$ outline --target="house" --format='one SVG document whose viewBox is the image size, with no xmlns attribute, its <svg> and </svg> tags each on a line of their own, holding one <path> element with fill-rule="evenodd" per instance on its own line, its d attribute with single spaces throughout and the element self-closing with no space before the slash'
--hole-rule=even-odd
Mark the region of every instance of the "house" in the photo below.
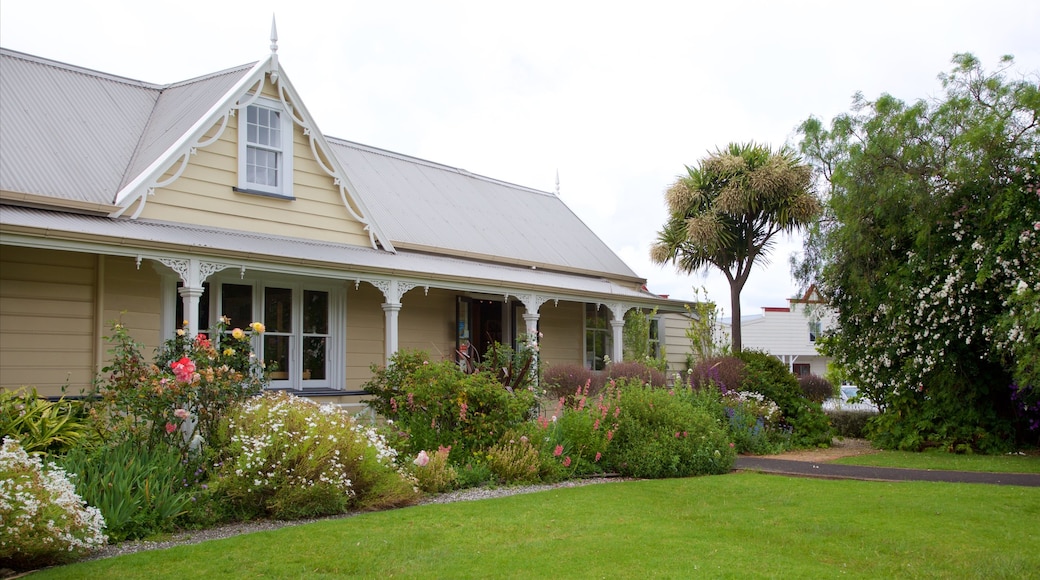
<svg viewBox="0 0 1040 580">
<path fill-rule="evenodd" d="M 554 194 L 496 180 L 444 165 L 324 135 L 277 58 L 277 39 L 272 29 L 272 51 L 261 61 L 164 86 L 133 80 L 0 48 L 0 389 L 34 385 L 42 395 L 74 394 L 88 385 L 107 358 L 105 336 L 112 321 L 120 320 L 150 352 L 185 322 L 191 332 L 203 331 L 225 314 L 235 327 L 263 321 L 267 330 L 253 345 L 266 362 L 278 364 L 271 386 L 344 404 L 356 403 L 373 364 L 383 364 L 398 349 L 422 349 L 441 359 L 538 336 L 542 364 L 576 363 L 599 368 L 606 356 L 621 361 L 623 316 L 631 309 L 658 310 L 667 352 L 682 353 L 683 303 L 651 294 L 637 275 Z"/>
<path fill-rule="evenodd" d="M 790 298 L 788 307 L 763 307 L 761 314 L 741 317 L 742 348 L 746 350 L 758 349 L 776 356 L 797 376 L 815 375 L 824 377 L 829 359 L 818 352 L 816 342 L 823 332 L 833 328 L 835 321 L 833 313 L 826 307 L 815 286 L 811 286 L 801 298 Z M 719 322 L 720 332 L 728 337 L 731 331 L 731 320 L 725 319 Z"/>
</svg>

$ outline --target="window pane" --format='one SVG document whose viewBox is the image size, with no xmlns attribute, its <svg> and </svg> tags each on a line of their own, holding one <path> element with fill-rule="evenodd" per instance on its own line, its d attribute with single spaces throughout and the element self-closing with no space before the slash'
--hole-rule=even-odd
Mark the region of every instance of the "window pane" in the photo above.
<svg viewBox="0 0 1040 580">
<path fill-rule="evenodd" d="M 264 333 L 264 361 L 267 369 L 272 372 L 271 377 L 272 380 L 284 380 L 290 378 L 289 355 L 290 336 L 278 336 Z"/>
<path fill-rule="evenodd" d="M 258 107 L 254 106 L 249 106 L 247 109 L 247 123 L 256 125 L 258 116 Z"/>
<path fill-rule="evenodd" d="M 326 378 L 327 356 L 327 339 L 324 337 L 304 337 L 303 341 L 304 349 L 304 357 L 303 380 L 323 380 Z"/>
<path fill-rule="evenodd" d="M 304 325 L 303 332 L 311 334 L 328 334 L 328 306 L 329 300 L 327 292 L 304 290 L 304 303 L 303 307 Z"/>
<path fill-rule="evenodd" d="M 267 333 L 288 333 L 292 331 L 292 290 L 281 288 L 265 288 L 264 322 Z"/>
<path fill-rule="evenodd" d="M 231 329 L 237 327 L 244 328 L 253 321 L 253 310 L 252 303 L 253 287 L 248 285 L 225 284 L 221 285 L 221 315 L 229 317 Z"/>
</svg>

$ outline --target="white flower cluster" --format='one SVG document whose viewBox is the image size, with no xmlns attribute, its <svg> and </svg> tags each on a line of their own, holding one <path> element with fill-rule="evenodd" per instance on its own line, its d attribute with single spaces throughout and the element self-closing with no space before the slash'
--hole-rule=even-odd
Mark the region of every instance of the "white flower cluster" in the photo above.
<svg viewBox="0 0 1040 580">
<path fill-rule="evenodd" d="M 342 457 L 334 432 L 350 433 L 353 424 L 345 414 L 314 413 L 315 402 L 283 393 L 276 395 L 267 394 L 254 397 L 244 403 L 240 415 L 255 425 L 264 425 L 261 433 L 254 429 L 236 429 L 232 419 L 232 443 L 239 452 L 234 461 L 234 475 L 250 484 L 246 489 L 251 492 L 263 489 L 277 489 L 283 485 L 306 489 L 321 484 L 330 485 L 347 495 L 355 495 L 346 462 L 348 458 Z M 322 455 L 303 459 L 309 466 L 318 470 L 300 473 L 285 460 L 298 450 L 328 451 Z M 293 414 L 307 418 L 303 429 L 286 427 L 287 418 Z"/>
<path fill-rule="evenodd" d="M 724 396 L 734 402 L 753 409 L 756 415 L 763 417 L 764 420 L 771 423 L 777 422 L 781 417 L 781 411 L 778 405 L 770 399 L 759 393 L 750 391 L 737 391 L 731 390 Z"/>
<path fill-rule="evenodd" d="M 28 455 L 16 440 L 5 437 L 0 452 L 0 533 L 0 558 L 15 558 L 19 556 L 38 558 L 44 553 L 83 553 L 101 547 L 108 541 L 103 531 L 106 523 L 98 509 L 87 505 L 76 493 L 64 470 L 51 463 L 45 467 L 40 457 Z"/>
<path fill-rule="evenodd" d="M 989 247 L 980 239 L 952 254 L 937 274 L 922 257 L 909 253 L 906 266 L 910 274 L 905 280 L 923 280 L 925 284 L 913 284 L 888 294 L 889 302 L 872 309 L 859 297 L 849 296 L 851 313 L 842 324 L 857 331 L 843 333 L 849 344 L 838 356 L 863 386 L 887 386 L 889 391 L 920 390 L 929 376 L 941 369 L 956 371 L 957 353 L 998 360 L 1028 338 L 1016 322 L 1029 314 L 1015 309 L 1024 307 L 1038 308 L 1036 300 L 1022 300 L 1028 292 L 1040 293 L 1040 247 L 1037 230 L 1027 230 L 1020 235 L 1018 247 L 1011 251 Z M 957 221 L 949 235 L 958 242 L 968 235 L 962 222 Z M 1009 331 L 997 332 L 997 322 L 1001 309 L 1012 322 Z"/>
</svg>

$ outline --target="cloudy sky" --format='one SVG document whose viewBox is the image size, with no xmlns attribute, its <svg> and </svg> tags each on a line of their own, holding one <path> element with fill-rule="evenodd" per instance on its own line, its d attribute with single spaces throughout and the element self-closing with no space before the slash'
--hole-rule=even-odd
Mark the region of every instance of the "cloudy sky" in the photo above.
<svg viewBox="0 0 1040 580">
<path fill-rule="evenodd" d="M 1040 3 L 1032 0 L 818 2 L 781 0 L 710 2 L 475 1 L 213 0 L 150 1 L 4 0 L 0 3 L 0 46 L 142 81 L 167 84 L 258 60 L 269 52 L 271 15 L 277 16 L 279 59 L 323 133 L 553 192 L 558 171 L 561 195 L 574 212 L 659 293 L 688 300 L 699 287 L 728 311 L 728 285 L 719 273 L 684 275 L 649 262 L 648 250 L 666 217 L 662 192 L 688 166 L 729 142 L 755 141 L 776 147 L 796 140 L 795 127 L 811 115 L 827 121 L 848 109 L 855 91 L 872 99 L 885 92 L 909 101 L 941 95 L 937 74 L 948 70 L 954 53 L 973 52 L 991 70 L 1004 53 L 1016 56 L 1015 74 L 1035 76 L 1040 69 Z M 741 300 L 745 315 L 765 306 L 780 306 L 799 289 L 789 274 L 788 257 L 802 247 L 800 237 L 778 243 L 769 265 L 753 272 Z"/>
</svg>

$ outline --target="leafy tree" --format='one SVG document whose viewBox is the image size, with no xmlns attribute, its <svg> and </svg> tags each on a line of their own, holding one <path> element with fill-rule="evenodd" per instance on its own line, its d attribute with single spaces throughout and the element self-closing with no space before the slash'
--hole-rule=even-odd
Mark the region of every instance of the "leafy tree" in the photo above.
<svg viewBox="0 0 1040 580">
<path fill-rule="evenodd" d="M 665 193 L 670 216 L 651 249 L 651 261 L 660 264 L 672 262 L 680 271 L 690 273 L 708 267 L 718 268 L 726 277 L 730 286 L 732 325 L 732 352 L 737 353 L 741 351 L 740 294 L 757 259 L 765 259 L 775 242 L 774 235 L 783 232 L 793 232 L 809 225 L 819 212 L 820 204 L 811 187 L 811 166 L 802 163 L 795 152 L 785 146 L 774 152 L 768 147 L 752 143 L 740 144 L 733 143 L 701 160 L 696 167 L 687 166 L 687 175 L 679 177 Z"/>
<path fill-rule="evenodd" d="M 885 93 L 873 102 L 856 95 L 852 112 L 837 116 L 828 128 L 812 117 L 801 125 L 801 150 L 830 185 L 822 219 L 809 230 L 805 258 L 795 269 L 804 284 L 814 282 L 838 314 L 838 330 L 824 345 L 883 412 L 875 424 L 875 442 L 881 446 L 913 449 L 936 445 L 952 450 L 1001 451 L 1026 434 L 1031 420 L 1040 433 L 1040 412 L 1037 362 L 1040 358 L 1040 171 L 1040 92 L 1035 81 L 1007 79 L 1013 60 L 1005 56 L 1000 70 L 988 74 L 971 54 L 958 54 L 951 72 L 939 76 L 946 94 L 942 98 L 908 104 Z"/>
</svg>

